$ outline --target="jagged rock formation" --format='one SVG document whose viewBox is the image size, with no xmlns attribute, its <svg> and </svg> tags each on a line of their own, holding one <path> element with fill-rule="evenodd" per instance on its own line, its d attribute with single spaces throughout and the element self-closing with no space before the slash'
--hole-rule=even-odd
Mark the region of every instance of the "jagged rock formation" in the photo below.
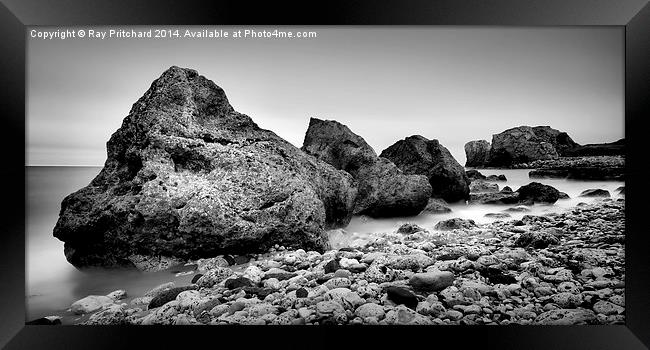
<svg viewBox="0 0 650 350">
<path fill-rule="evenodd" d="M 553 144 L 547 141 L 546 134 L 539 136 L 536 133 L 536 129 L 526 126 L 523 126 L 515 128 L 509 129 L 499 134 L 493 135 L 488 165 L 494 167 L 507 167 L 513 164 L 529 162 L 537 160 L 554 159 L 558 158 L 558 154 Z"/>
<path fill-rule="evenodd" d="M 305 137 L 302 150 L 315 157 L 351 174 L 358 182 L 358 193 L 354 211 L 355 214 L 376 217 L 383 217 L 416 215 L 424 209 L 431 194 L 431 188 L 426 177 L 419 175 L 405 175 L 397 166 L 387 159 L 378 157 L 373 149 L 367 144 L 363 138 L 355 134 L 346 126 L 335 121 L 311 118 Z"/>
<path fill-rule="evenodd" d="M 427 176 L 432 188 L 432 196 L 443 199 L 450 203 L 464 200 L 469 198 L 469 180 L 464 169 L 454 158 L 449 151 L 436 140 L 430 140 L 418 134 L 397 142 L 383 151 L 380 156 L 389 159 L 407 174 L 419 174 Z"/>
<path fill-rule="evenodd" d="M 491 147 L 490 143 L 485 140 L 480 140 L 476 141 L 471 141 L 465 144 L 464 148 L 466 156 L 466 167 L 480 167 L 485 165 L 488 161 Z"/>
<path fill-rule="evenodd" d="M 328 245 L 324 230 L 346 225 L 350 219 L 356 195 L 356 182 L 350 175 L 304 153 L 272 132 L 258 127 L 249 117 L 234 110 L 222 89 L 193 70 L 171 67 L 152 83 L 151 87 L 134 105 L 122 125 L 111 137 L 107 144 L 108 157 L 102 170 L 89 185 L 67 196 L 62 203 L 59 219 L 54 230 L 54 236 L 65 242 L 65 254 L 68 261 L 77 267 L 96 266 L 134 266 L 134 260 L 142 261 L 143 257 L 173 257 L 181 259 L 193 259 L 227 253 L 262 251 L 275 244 L 323 251 Z"/>
</svg>

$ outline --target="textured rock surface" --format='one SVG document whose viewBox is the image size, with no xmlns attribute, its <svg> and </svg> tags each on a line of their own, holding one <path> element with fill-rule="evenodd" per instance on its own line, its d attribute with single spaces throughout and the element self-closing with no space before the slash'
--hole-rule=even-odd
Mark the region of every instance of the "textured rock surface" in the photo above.
<svg viewBox="0 0 650 350">
<path fill-rule="evenodd" d="M 494 167 L 502 166 L 507 167 L 519 163 L 523 163 L 538 160 L 554 159 L 558 158 L 558 154 L 547 133 L 542 131 L 539 127 L 520 126 L 506 130 L 501 133 L 493 135 L 488 165 Z"/>
<path fill-rule="evenodd" d="M 378 157 L 372 148 L 367 144 L 363 138 L 353 133 L 347 126 L 334 121 L 311 118 L 302 148 L 307 153 L 334 166 L 351 174 L 358 182 L 358 192 L 354 212 L 356 214 L 376 217 L 417 215 L 426 205 L 431 193 L 431 189 L 426 177 L 419 175 L 405 175 L 397 166 L 387 159 Z"/>
<path fill-rule="evenodd" d="M 401 170 L 408 174 L 419 174 L 427 176 L 432 188 L 432 196 L 444 199 L 448 202 L 455 202 L 469 198 L 469 180 L 464 169 L 453 157 L 449 151 L 436 140 L 429 140 L 418 134 L 397 142 L 383 151 L 380 156 L 387 158 L 397 165 Z"/>
<path fill-rule="evenodd" d="M 210 257 L 226 252 L 243 252 L 264 250 L 277 243 L 322 251 L 327 247 L 325 229 L 346 225 L 350 219 L 356 195 L 354 179 L 348 174 L 305 154 L 272 132 L 258 127 L 249 117 L 234 110 L 222 89 L 193 70 L 172 67 L 163 73 L 134 105 L 122 125 L 111 137 L 107 144 L 108 157 L 101 172 L 89 185 L 66 197 L 62 203 L 59 219 L 54 230 L 54 236 L 65 242 L 65 254 L 68 261 L 77 267 L 96 266 L 133 266 L 131 256 L 191 258 Z"/>
<path fill-rule="evenodd" d="M 491 146 L 489 142 L 485 140 L 478 140 L 476 141 L 471 141 L 465 144 L 464 148 L 466 156 L 466 167 L 480 167 L 485 165 L 489 159 L 489 155 Z"/>
</svg>

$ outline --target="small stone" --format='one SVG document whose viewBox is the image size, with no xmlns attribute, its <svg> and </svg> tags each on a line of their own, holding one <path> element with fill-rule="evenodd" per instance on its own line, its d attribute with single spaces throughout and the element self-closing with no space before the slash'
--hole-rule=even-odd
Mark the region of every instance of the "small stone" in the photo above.
<svg viewBox="0 0 650 350">
<path fill-rule="evenodd" d="M 295 293 L 296 293 L 296 297 L 301 298 L 305 298 L 307 297 L 309 293 L 308 292 L 305 288 L 300 288 L 298 289 L 297 289 Z"/>
<path fill-rule="evenodd" d="M 431 271 L 433 272 L 418 273 L 414 274 L 409 280 L 409 283 L 414 289 L 429 292 L 442 290 L 449 286 L 451 286 L 455 278 L 453 273 L 448 271 Z"/>
<path fill-rule="evenodd" d="M 249 287 L 253 286 L 252 282 L 248 278 L 242 277 L 235 277 L 237 278 L 232 278 L 226 279 L 225 283 L 225 287 L 231 290 L 245 287 Z"/>
<path fill-rule="evenodd" d="M 386 290 L 387 295 L 388 299 L 392 301 L 397 304 L 402 304 L 412 309 L 417 308 L 418 300 L 415 294 L 409 290 L 405 288 L 397 286 L 389 286 Z"/>
<path fill-rule="evenodd" d="M 100 309 L 106 305 L 113 304 L 115 300 L 107 296 L 90 295 L 75 302 L 71 306 L 71 311 L 75 314 L 79 315 L 89 313 Z"/>
<path fill-rule="evenodd" d="M 127 292 L 124 290 L 117 290 L 108 294 L 107 296 L 115 301 L 125 299 L 127 296 Z"/>
<path fill-rule="evenodd" d="M 331 289 L 340 288 L 346 288 L 350 287 L 351 283 L 351 281 L 347 278 L 342 278 L 336 277 L 338 278 L 334 278 L 330 279 L 324 283 L 325 286 L 331 290 Z"/>
</svg>

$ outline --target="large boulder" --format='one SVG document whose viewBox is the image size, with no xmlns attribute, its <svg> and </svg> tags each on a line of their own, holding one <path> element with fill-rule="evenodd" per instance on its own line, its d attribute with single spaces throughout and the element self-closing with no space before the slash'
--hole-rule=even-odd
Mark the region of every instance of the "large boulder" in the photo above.
<svg viewBox="0 0 650 350">
<path fill-rule="evenodd" d="M 519 195 L 519 201 L 523 203 L 555 203 L 560 197 L 560 192 L 552 186 L 546 185 L 536 182 L 532 182 L 528 184 L 523 186 L 522 186 L 516 191 Z"/>
<path fill-rule="evenodd" d="M 465 144 L 464 148 L 466 156 L 466 167 L 480 167 L 485 166 L 488 161 L 491 146 L 489 142 L 485 140 L 474 140 L 476 141 L 471 141 Z"/>
<path fill-rule="evenodd" d="M 356 195 L 355 181 L 350 175 L 308 155 L 270 131 L 259 128 L 249 117 L 234 110 L 221 88 L 194 70 L 172 67 L 152 83 L 151 87 L 133 106 L 129 114 L 107 143 L 108 157 L 102 170 L 89 185 L 67 196 L 62 202 L 59 220 L 54 229 L 54 236 L 65 243 L 66 260 L 78 267 L 97 266 L 134 266 L 132 256 L 173 257 L 184 259 L 195 259 L 227 253 L 262 251 L 275 244 L 322 251 L 328 248 L 325 230 L 346 225 L 351 217 Z"/>
<path fill-rule="evenodd" d="M 488 165 L 492 167 L 506 167 L 520 163 L 525 163 L 537 160 L 558 159 L 558 154 L 553 144 L 549 142 L 549 138 L 547 134 L 527 125 L 506 130 L 501 133 L 493 135 Z M 536 130 L 540 135 L 536 135 Z"/>
<path fill-rule="evenodd" d="M 389 159 L 407 174 L 421 174 L 427 177 L 432 188 L 432 197 L 441 198 L 448 202 L 455 202 L 469 198 L 469 181 L 464 168 L 454 158 L 449 151 L 436 140 L 430 140 L 418 134 L 397 142 L 383 151 L 380 156 Z"/>
<path fill-rule="evenodd" d="M 374 217 L 403 216 L 416 215 L 424 209 L 431 194 L 431 188 L 426 177 L 419 175 L 406 175 L 397 166 L 387 159 L 378 157 L 373 149 L 367 144 L 363 138 L 355 134 L 346 126 L 335 121 L 311 118 L 305 137 L 302 150 L 315 157 L 351 174 L 358 182 L 358 192 L 355 205 L 354 213 L 358 215 L 366 215 Z"/>
</svg>

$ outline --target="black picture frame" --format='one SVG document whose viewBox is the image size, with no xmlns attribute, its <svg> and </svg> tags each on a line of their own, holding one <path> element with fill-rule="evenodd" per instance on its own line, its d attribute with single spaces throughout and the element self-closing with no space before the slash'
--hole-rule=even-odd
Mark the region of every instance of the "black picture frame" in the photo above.
<svg viewBox="0 0 650 350">
<path fill-rule="evenodd" d="M 0 236 L 0 308 L 0 344 L 9 349 L 38 348 L 86 349 L 155 348 L 189 347 L 198 342 L 211 347 L 221 347 L 232 341 L 237 347 L 250 348 L 257 346 L 291 348 L 401 346 L 439 347 L 444 345 L 464 348 L 565 349 L 645 349 L 650 346 L 650 255 L 646 252 L 650 234 L 645 231 L 644 209 L 649 187 L 643 177 L 646 147 L 644 123 L 650 102 L 650 7 L 647 0 L 466 0 L 424 1 L 332 0 L 324 2 L 269 2 L 257 4 L 246 1 L 180 1 L 166 0 L 96 1 L 70 0 L 64 1 L 0 0 L 0 68 L 2 83 L 0 98 L 2 121 L 0 181 L 3 186 L 2 211 L 2 232 Z M 476 25 L 503 26 L 625 26 L 625 136 L 627 145 L 626 168 L 626 324 L 618 326 L 445 326 L 277 327 L 270 326 L 202 327 L 25 326 L 25 155 L 19 147 L 25 144 L 26 25 L 89 25 L 157 25 L 221 24 L 250 25 Z"/>
</svg>

